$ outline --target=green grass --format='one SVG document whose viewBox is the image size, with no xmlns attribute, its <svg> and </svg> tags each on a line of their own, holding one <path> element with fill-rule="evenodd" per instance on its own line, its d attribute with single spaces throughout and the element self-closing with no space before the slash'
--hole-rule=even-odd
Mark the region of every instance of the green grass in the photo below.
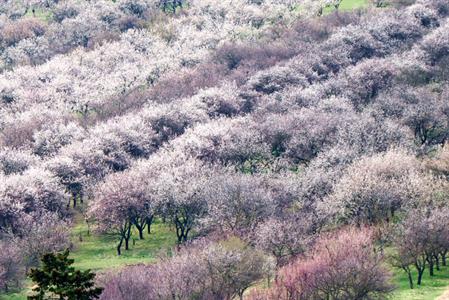
<svg viewBox="0 0 449 300">
<path fill-rule="evenodd" d="M 72 241 L 74 245 L 74 249 L 70 256 L 75 260 L 75 267 L 81 269 L 91 269 L 97 272 L 102 272 L 127 265 L 141 263 L 149 263 L 154 262 L 161 251 L 167 251 L 175 245 L 176 241 L 175 233 L 171 230 L 169 226 L 158 220 L 152 225 L 152 233 L 149 237 L 146 233 L 144 240 L 136 240 L 135 246 L 131 244 L 131 249 L 128 251 L 123 250 L 121 256 L 116 255 L 117 238 L 112 235 L 99 235 L 95 234 L 87 235 L 87 227 L 78 215 L 72 233 Z M 442 294 L 449 286 L 449 267 L 443 267 L 441 271 L 435 271 L 435 277 L 430 277 L 427 269 L 424 275 L 422 286 L 416 286 L 416 274 L 414 273 L 415 286 L 414 290 L 409 288 L 408 281 L 406 274 L 400 270 L 395 269 L 393 280 L 397 288 L 392 294 L 390 299 L 395 300 L 433 300 Z M 0 299 L 11 300 L 25 300 L 27 295 L 30 291 L 31 281 L 25 283 L 26 288 L 21 291 L 16 292 L 12 292 L 6 295 L 0 296 Z M 132 237 L 137 238 L 138 236 L 135 231 Z M 83 240 L 80 241 L 80 234 Z"/>
<path fill-rule="evenodd" d="M 368 1 L 366 0 L 343 0 L 341 4 L 340 5 L 340 9 L 343 10 L 348 10 L 360 8 L 366 7 L 368 5 Z"/>
<path fill-rule="evenodd" d="M 176 243 L 176 233 L 167 225 L 156 219 L 151 228 L 151 233 L 149 236 L 145 230 L 144 240 L 139 240 L 137 232 L 133 232 L 130 244 L 130 250 L 126 251 L 123 244 L 122 251 L 122 255 L 118 256 L 116 252 L 116 247 L 118 243 L 117 236 L 108 234 L 99 235 L 92 233 L 88 235 L 87 225 L 83 222 L 81 217 L 78 214 L 75 218 L 75 225 L 71 234 L 71 240 L 73 244 L 73 249 L 70 256 L 75 260 L 73 267 L 83 270 L 91 269 L 98 273 L 104 272 L 112 269 L 140 263 L 150 263 L 155 261 L 158 255 L 163 252 L 167 253 Z M 25 288 L 19 291 L 11 292 L 5 295 L 0 295 L 0 300 L 26 300 L 26 295 L 31 292 L 30 286 L 32 282 L 28 280 L 24 283 Z M 136 240 L 133 246 L 133 237 Z"/>
<path fill-rule="evenodd" d="M 349 11 L 351 10 L 363 8 L 368 6 L 369 5 L 368 0 L 343 0 L 340 5 L 339 7 L 339 11 Z M 336 8 L 328 6 L 330 7 L 328 7 L 324 8 L 324 14 L 328 14 L 336 10 L 334 9 Z"/>
<path fill-rule="evenodd" d="M 35 12 L 34 16 L 31 9 L 29 9 L 25 15 L 25 17 L 34 17 L 43 21 L 48 22 L 50 21 L 52 17 L 52 13 L 47 10 L 41 9 L 42 8 L 37 8 L 36 7 Z"/>
<path fill-rule="evenodd" d="M 137 232 L 133 232 L 130 243 L 130 250 L 126 251 L 123 244 L 122 251 L 122 255 L 118 256 L 116 252 L 116 247 L 118 243 L 117 235 L 97 235 L 95 234 L 87 235 L 87 228 L 86 223 L 78 222 L 74 228 L 72 234 L 72 240 L 74 244 L 74 249 L 70 257 L 75 260 L 74 267 L 81 269 L 90 269 L 98 271 L 120 267 L 132 264 L 154 262 L 158 254 L 162 251 L 166 251 L 175 245 L 176 241 L 176 234 L 166 225 L 157 220 L 151 227 L 152 235 L 144 234 L 144 240 L 139 240 Z M 80 234 L 83 240 L 80 243 Z M 135 243 L 133 246 L 133 239 Z"/>
<path fill-rule="evenodd" d="M 340 4 L 339 9 L 341 11 L 348 11 L 350 10 L 363 8 L 368 6 L 369 4 L 368 0 L 343 0 Z M 330 6 L 324 8 L 323 12 L 326 14 L 333 12 L 336 8 Z M 295 9 L 298 10 L 302 10 L 301 5 L 297 5 Z"/>
<path fill-rule="evenodd" d="M 24 281 L 24 288 L 21 290 L 12 291 L 9 293 L 8 293 L 5 295 L 0 294 L 0 299 L 3 300 L 25 300 L 27 299 L 27 295 L 31 293 L 31 289 L 32 283 L 31 281 L 27 279 L 25 283 Z"/>
<path fill-rule="evenodd" d="M 0 295 L 0 299 L 5 300 L 25 300 L 27 299 L 26 292 L 24 291 L 19 291 L 21 292 L 17 292 L 9 293 L 5 295 Z"/>
<path fill-rule="evenodd" d="M 410 289 L 406 273 L 398 269 L 394 269 L 393 282 L 396 288 L 388 298 L 390 300 L 435 300 L 445 292 L 449 287 L 449 267 L 442 267 L 440 272 L 435 270 L 435 277 L 429 277 L 428 271 L 424 274 L 421 286 L 416 286 L 416 272 L 413 273 L 414 282 L 415 286 L 414 289 Z M 268 284 L 266 280 L 262 280 L 246 291 L 247 295 L 252 288 L 259 288 L 263 289 L 268 288 Z"/>
<path fill-rule="evenodd" d="M 406 273 L 399 270 L 395 270 L 394 282 L 397 284 L 397 289 L 392 295 L 391 299 L 396 300 L 433 300 L 442 294 L 445 290 L 449 288 L 449 267 L 443 267 L 440 272 L 435 270 L 435 276 L 430 278 L 428 268 L 425 272 L 421 286 L 416 286 L 416 272 L 413 273 L 414 282 L 415 286 L 414 289 L 410 289 Z"/>
</svg>

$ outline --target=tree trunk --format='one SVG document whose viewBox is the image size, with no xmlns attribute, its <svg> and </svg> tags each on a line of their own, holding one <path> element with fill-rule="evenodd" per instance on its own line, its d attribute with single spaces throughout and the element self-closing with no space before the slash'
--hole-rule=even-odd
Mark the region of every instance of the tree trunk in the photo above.
<svg viewBox="0 0 449 300">
<path fill-rule="evenodd" d="M 141 223 L 138 219 L 131 222 L 134 224 L 138 231 L 139 235 L 139 239 L 142 240 L 144 239 L 143 235 L 143 231 L 144 231 L 146 225 L 145 223 L 141 224 Z"/>
<path fill-rule="evenodd" d="M 90 226 L 89 221 L 86 217 L 85 222 L 86 220 L 87 230 L 87 236 L 90 236 Z"/>
<path fill-rule="evenodd" d="M 142 240 L 144 239 L 143 233 L 145 228 L 147 225 L 147 223 L 146 218 L 135 217 L 137 218 L 133 218 L 131 223 L 134 224 L 138 231 L 139 235 L 139 239 Z"/>
<path fill-rule="evenodd" d="M 125 226 L 124 231 L 123 233 L 122 231 L 123 236 L 122 237 L 125 241 L 125 250 L 129 250 L 129 239 L 131 236 L 131 232 L 132 224 L 130 220 Z"/>
<path fill-rule="evenodd" d="M 435 262 L 435 266 L 437 271 L 440 271 L 440 264 L 439 255 L 437 254 L 435 255 L 434 256 Z"/>
<path fill-rule="evenodd" d="M 238 293 L 239 297 L 239 300 L 243 300 L 243 297 L 244 291 L 242 291 Z"/>
<path fill-rule="evenodd" d="M 128 227 L 126 234 L 124 238 L 125 240 L 125 250 L 129 250 L 129 241 L 131 234 L 131 229 L 132 225 L 131 222 L 129 222 Z"/>
<path fill-rule="evenodd" d="M 403 266 L 402 269 L 407 273 L 410 289 L 413 289 L 414 288 L 413 283 L 412 273 L 410 267 L 411 266 Z"/>
<path fill-rule="evenodd" d="M 125 238 L 125 250 L 129 250 L 129 238 Z"/>
<path fill-rule="evenodd" d="M 147 230 L 148 234 L 151 234 L 151 227 L 153 220 L 153 216 L 149 217 L 146 220 Z"/>
<path fill-rule="evenodd" d="M 422 279 L 423 274 L 425 270 L 425 259 L 422 259 L 422 265 L 419 261 L 415 261 L 414 265 L 415 265 L 416 270 L 418 271 L 418 275 L 417 284 L 420 285 L 421 285 Z"/>
<path fill-rule="evenodd" d="M 139 239 L 142 240 L 144 239 L 143 234 L 144 227 L 143 229 L 140 225 L 139 227 L 137 227 L 139 234 Z"/>
<path fill-rule="evenodd" d="M 188 228 L 187 230 L 182 229 L 184 230 L 181 230 L 181 235 L 180 233 L 179 239 L 181 243 L 187 242 L 188 236 L 188 232 L 189 232 Z"/>
<path fill-rule="evenodd" d="M 185 229 L 184 239 L 183 237 L 184 242 L 186 242 L 188 238 L 188 235 L 190 231 L 190 229 L 189 227 L 186 231 Z"/>
<path fill-rule="evenodd" d="M 186 234 L 184 229 L 182 228 L 177 228 L 177 233 L 178 243 L 180 244 L 187 241 L 187 234 Z"/>
<path fill-rule="evenodd" d="M 442 262 L 442 265 L 445 266 L 447 265 L 446 257 L 447 253 L 447 250 L 443 251 L 440 253 Z"/>
<path fill-rule="evenodd" d="M 182 242 L 183 234 L 183 230 L 181 228 L 177 227 L 176 230 L 178 242 L 178 244 L 181 244 Z"/>
<path fill-rule="evenodd" d="M 421 271 L 420 269 L 418 272 L 418 277 L 417 284 L 420 285 L 421 285 L 422 280 L 422 276 L 424 272 L 424 270 Z"/>
<path fill-rule="evenodd" d="M 123 242 L 123 238 L 120 238 L 120 241 L 117 247 L 117 255 L 120 256 L 121 254 L 121 247 Z"/>
<path fill-rule="evenodd" d="M 183 239 L 184 233 L 184 229 L 182 224 L 176 216 L 175 220 L 176 234 L 177 234 L 178 244 L 181 244 Z"/>
<path fill-rule="evenodd" d="M 431 253 L 426 252 L 424 253 L 423 254 L 423 259 L 424 257 L 423 263 L 426 264 L 426 262 L 429 266 L 429 269 L 432 269 L 428 271 L 431 273 L 433 271 L 431 271 L 433 268 L 433 254 Z"/>
<path fill-rule="evenodd" d="M 414 288 L 413 284 L 413 280 L 412 275 L 410 271 L 407 272 L 409 283 L 410 289 L 413 289 Z"/>
</svg>

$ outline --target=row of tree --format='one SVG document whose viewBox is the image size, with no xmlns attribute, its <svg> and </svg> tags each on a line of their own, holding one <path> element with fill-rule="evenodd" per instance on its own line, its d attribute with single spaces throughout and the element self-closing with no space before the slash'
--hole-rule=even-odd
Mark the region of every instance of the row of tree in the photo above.
<svg viewBox="0 0 449 300">
<path fill-rule="evenodd" d="M 449 211 L 447 206 L 434 209 L 431 211 L 424 209 L 411 211 L 402 223 L 398 227 L 394 235 L 393 244 L 398 254 L 392 255 L 392 264 L 406 272 L 408 277 L 410 288 L 414 288 L 414 282 L 412 276 L 412 268 L 416 269 L 417 275 L 416 284 L 421 285 L 424 272 L 428 267 L 430 277 L 435 275 L 435 269 L 440 272 L 440 266 L 447 266 L 447 254 L 449 250 Z"/>
</svg>

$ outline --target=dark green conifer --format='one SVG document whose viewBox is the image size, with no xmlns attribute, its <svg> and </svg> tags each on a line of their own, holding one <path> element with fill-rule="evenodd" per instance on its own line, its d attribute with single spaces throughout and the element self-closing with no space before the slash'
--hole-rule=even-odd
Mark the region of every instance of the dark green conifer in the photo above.
<svg viewBox="0 0 449 300">
<path fill-rule="evenodd" d="M 29 276 L 37 286 L 33 288 L 35 295 L 27 297 L 30 300 L 58 299 L 75 300 L 88 300 L 98 298 L 103 289 L 95 286 L 94 279 L 96 275 L 89 270 L 84 271 L 76 270 L 71 266 L 75 260 L 68 258 L 69 251 L 68 249 L 61 253 L 47 253 L 42 258 L 42 268 L 31 269 Z"/>
</svg>

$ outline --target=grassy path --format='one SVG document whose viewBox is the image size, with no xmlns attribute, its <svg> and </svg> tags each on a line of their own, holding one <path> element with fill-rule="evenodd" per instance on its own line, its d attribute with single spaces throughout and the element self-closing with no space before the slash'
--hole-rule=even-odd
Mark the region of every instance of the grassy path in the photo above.
<svg viewBox="0 0 449 300">
<path fill-rule="evenodd" d="M 436 299 L 438 300 L 449 300 L 449 287 L 441 296 Z"/>
</svg>

